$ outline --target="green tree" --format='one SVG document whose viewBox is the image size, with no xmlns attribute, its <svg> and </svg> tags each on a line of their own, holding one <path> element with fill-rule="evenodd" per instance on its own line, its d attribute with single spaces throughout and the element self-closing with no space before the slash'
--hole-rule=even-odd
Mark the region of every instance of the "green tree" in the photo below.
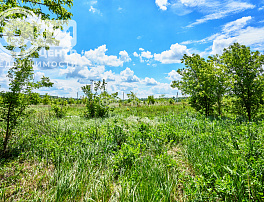
<svg viewBox="0 0 264 202">
<path fill-rule="evenodd" d="M 42 101 L 43 105 L 47 105 L 51 104 L 51 100 L 50 96 L 46 93 L 43 98 Z"/>
<path fill-rule="evenodd" d="M 99 117 L 103 117 L 107 115 L 108 115 L 109 111 L 111 110 L 109 106 L 109 100 L 111 97 L 105 90 L 106 83 L 103 79 L 103 82 L 99 81 L 92 83 L 94 87 L 95 93 L 92 92 L 92 85 L 87 85 L 82 87 L 82 89 L 87 98 L 86 102 L 86 106 L 85 117 L 90 118 Z M 98 94 L 98 90 L 101 90 L 101 94 L 99 96 Z"/>
<path fill-rule="evenodd" d="M 22 59 L 15 59 L 15 65 L 9 69 L 8 73 L 8 77 L 10 82 L 9 87 L 9 91 L 2 94 L 2 112 L 0 115 L 3 120 L 6 126 L 5 135 L 3 143 L 3 154 L 5 154 L 7 150 L 7 145 L 18 122 L 18 121 L 23 114 L 26 108 L 29 104 L 29 97 L 33 89 L 37 89 L 43 87 L 51 87 L 52 85 L 48 77 L 42 77 L 41 81 L 37 82 L 34 82 L 33 77 L 33 58 L 37 58 L 39 56 L 38 52 L 41 48 L 40 46 L 36 51 L 29 56 L 25 57 Z M 6 1 L 0 1 L 0 13 L 8 9 L 15 7 L 20 7 L 22 6 L 27 9 L 32 11 L 39 17 L 43 20 L 48 19 L 61 19 L 66 20 L 71 19 L 72 13 L 67 11 L 67 8 L 70 8 L 73 4 L 73 0 L 36 0 L 10 0 Z M 3 27 L 9 21 L 5 21 L 1 23 L 0 31 L 0 35 L 2 38 Z M 22 16 L 15 14 L 11 17 L 15 18 L 22 17 Z M 20 46 L 21 51 L 25 50 L 26 46 Z M 34 28 L 34 35 L 38 34 L 38 30 Z M 12 50 L 16 47 L 8 46 L 8 50 Z M 55 42 L 55 40 L 51 40 L 49 45 Z M 44 37 L 46 32 L 44 32 Z"/>
<path fill-rule="evenodd" d="M 216 109 L 219 116 L 222 114 L 223 98 L 226 94 L 228 90 L 229 88 L 230 90 L 230 78 L 228 74 L 226 74 L 226 67 L 223 63 L 219 55 L 214 55 L 216 56 L 209 56 L 208 63 L 211 63 L 212 67 L 213 65 L 214 70 L 213 75 L 214 73 L 213 80 L 211 83 L 211 90 L 213 91 L 216 101 Z"/>
<path fill-rule="evenodd" d="M 41 103 L 41 99 L 39 93 L 31 93 L 30 96 L 30 104 L 35 105 L 39 105 L 37 104 Z"/>
<path fill-rule="evenodd" d="M 38 89 L 42 87 L 51 87 L 53 83 L 51 83 L 47 77 L 42 77 L 41 81 L 37 82 L 34 82 L 33 77 L 33 66 L 29 65 L 23 65 L 23 63 L 18 63 L 18 64 L 10 68 L 8 72 L 8 77 L 10 82 L 9 87 L 9 91 L 2 94 L 3 101 L 2 102 L 3 109 L 2 110 L 1 117 L 4 121 L 5 126 L 6 126 L 4 142 L 3 143 L 3 154 L 5 154 L 7 149 L 8 142 L 12 135 L 13 131 L 18 123 L 26 108 L 30 103 L 30 96 L 33 89 Z M 16 59 L 19 60 L 25 61 L 29 59 L 28 58 L 24 59 Z"/>
<path fill-rule="evenodd" d="M 192 56 L 188 56 L 185 54 L 182 59 L 182 63 L 185 63 L 186 68 L 180 69 L 177 72 L 182 76 L 181 80 L 172 82 L 171 87 L 180 89 L 183 93 L 189 95 L 190 97 L 189 101 L 192 107 L 199 111 L 204 112 L 207 117 L 213 111 L 213 106 L 215 102 L 215 96 L 212 90 L 212 85 L 214 81 L 214 67 L 212 63 L 206 61 L 197 54 L 193 54 Z"/>
<path fill-rule="evenodd" d="M 131 90 L 129 94 L 127 94 L 128 98 L 128 103 L 133 102 L 137 102 L 140 100 L 135 96 L 137 95 L 133 92 Z"/>
<path fill-rule="evenodd" d="M 155 103 L 155 99 L 153 95 L 149 96 L 148 95 L 147 102 L 150 106 L 151 105 Z"/>
<path fill-rule="evenodd" d="M 251 51 L 249 47 L 236 43 L 223 50 L 222 61 L 225 66 L 226 66 L 226 70 L 232 79 L 230 81 L 232 85 L 230 92 L 231 94 L 236 96 L 238 101 L 247 115 L 248 120 L 251 121 L 254 116 L 257 112 L 259 108 L 262 101 L 264 88 L 263 81 L 263 72 L 264 56 L 258 51 Z"/>
</svg>

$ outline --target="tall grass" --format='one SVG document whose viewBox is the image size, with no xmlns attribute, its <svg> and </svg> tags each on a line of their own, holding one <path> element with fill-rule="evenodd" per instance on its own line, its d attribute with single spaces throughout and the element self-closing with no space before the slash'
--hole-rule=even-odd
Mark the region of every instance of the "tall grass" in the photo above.
<svg viewBox="0 0 264 202">
<path fill-rule="evenodd" d="M 101 119 L 86 119 L 81 116 L 83 109 L 79 108 L 74 112 L 70 109 L 66 117 L 59 119 L 54 116 L 46 109 L 35 109 L 27 119 L 22 122 L 9 149 L 13 152 L 13 158 L 1 159 L 1 165 L 0 174 L 1 178 L 0 193 L 1 200 L 66 201 L 259 201 L 263 200 L 264 184 L 264 142 L 263 138 L 264 122 L 248 123 L 244 122 L 240 123 L 231 119 L 208 119 L 193 112 L 190 108 L 180 106 L 161 106 L 127 107 L 117 109 L 109 118 Z M 172 154 L 176 147 L 180 154 Z M 28 179 L 26 184 L 22 179 Z"/>
</svg>

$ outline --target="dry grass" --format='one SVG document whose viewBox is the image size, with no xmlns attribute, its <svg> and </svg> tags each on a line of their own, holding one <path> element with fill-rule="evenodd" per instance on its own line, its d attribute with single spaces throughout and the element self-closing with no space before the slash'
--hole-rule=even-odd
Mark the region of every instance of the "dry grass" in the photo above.
<svg viewBox="0 0 264 202">
<path fill-rule="evenodd" d="M 186 201 L 186 197 L 184 193 L 183 182 L 184 184 L 185 179 L 189 178 L 191 177 L 192 179 L 195 175 L 194 172 L 191 167 L 188 163 L 186 159 L 184 157 L 183 150 L 181 145 L 177 145 L 169 150 L 167 153 L 172 156 L 175 161 L 176 161 L 178 170 L 179 172 L 179 176 L 178 185 L 175 196 L 176 196 L 175 200 L 181 202 Z"/>
<path fill-rule="evenodd" d="M 12 162 L 4 166 L 6 167 L 1 168 L 0 173 L 0 200 L 12 201 L 23 200 L 29 200 L 32 194 L 37 195 L 42 198 L 42 197 L 49 186 L 49 182 L 52 176 L 54 170 L 54 166 L 50 164 L 48 165 L 42 162 L 42 163 L 26 161 L 22 162 Z"/>
</svg>

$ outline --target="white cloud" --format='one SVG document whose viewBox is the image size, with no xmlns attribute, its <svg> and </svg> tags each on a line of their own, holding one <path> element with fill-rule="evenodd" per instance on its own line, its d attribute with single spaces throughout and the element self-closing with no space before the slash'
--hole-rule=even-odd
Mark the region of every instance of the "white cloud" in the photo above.
<svg viewBox="0 0 264 202">
<path fill-rule="evenodd" d="M 264 50 L 264 27 L 254 27 L 248 26 L 252 19 L 252 17 L 250 16 L 246 16 L 233 21 L 229 22 L 225 24 L 222 28 L 221 32 L 212 35 L 203 39 L 199 40 L 195 40 L 185 41 L 180 44 L 202 43 L 212 43 L 212 45 L 205 50 L 205 52 L 199 54 L 209 55 L 207 54 L 221 54 L 224 48 L 226 48 L 230 45 L 236 42 L 237 42 L 244 45 L 259 49 Z"/>
<path fill-rule="evenodd" d="M 99 9 L 95 8 L 92 6 L 91 5 L 89 11 L 95 14 L 97 14 L 102 15 L 102 14 Z"/>
<path fill-rule="evenodd" d="M 213 20 L 220 19 L 232 14 L 241 12 L 248 9 L 253 9 L 255 6 L 249 3 L 243 2 L 233 1 L 226 4 L 222 4 L 221 7 L 215 10 L 214 11 L 214 12 L 204 16 L 203 18 L 198 19 L 193 23 L 192 23 L 186 27 L 192 27 L 196 25 L 204 23 L 208 21 Z"/>
<path fill-rule="evenodd" d="M 139 54 L 135 52 L 133 53 L 134 57 L 139 57 Z"/>
<path fill-rule="evenodd" d="M 90 80 L 97 80 L 101 79 L 103 72 L 104 74 L 105 68 L 104 66 L 95 66 L 97 67 L 93 67 L 87 68 L 89 67 L 84 67 L 83 69 L 78 72 L 78 74 L 84 77 L 85 79 Z"/>
<path fill-rule="evenodd" d="M 73 53 L 69 55 L 65 55 L 65 63 L 74 64 L 74 65 L 83 66 L 91 66 L 92 64 L 93 63 L 84 56 L 79 55 L 81 54 L 75 53 Z"/>
<path fill-rule="evenodd" d="M 159 54 L 154 53 L 154 58 L 155 60 L 160 62 L 164 64 L 181 63 L 180 59 L 182 58 L 184 54 L 190 55 L 189 51 L 185 45 L 181 45 L 177 43 L 172 45 L 171 44 L 170 50 L 165 51 Z"/>
<path fill-rule="evenodd" d="M 204 5 L 205 5 L 206 1 L 204 0 L 180 0 L 181 3 L 186 6 L 193 7 Z"/>
<path fill-rule="evenodd" d="M 127 67 L 126 69 L 120 72 L 120 76 L 122 77 L 122 81 L 127 82 L 139 82 L 140 80 L 135 74 L 134 76 L 134 71 Z"/>
<path fill-rule="evenodd" d="M 176 95 L 178 91 L 178 90 L 171 87 L 170 84 L 164 83 L 160 83 L 160 84 L 155 86 L 150 89 L 150 90 L 152 93 L 153 94 L 160 94 L 158 95 L 165 94 L 167 96 L 176 96 Z"/>
<path fill-rule="evenodd" d="M 225 48 L 234 43 L 237 42 L 244 45 L 249 46 L 257 46 L 260 44 L 262 44 L 262 50 L 264 47 L 264 27 L 259 28 L 253 27 L 248 27 L 245 29 L 239 30 L 235 35 L 235 36 L 226 35 L 224 34 L 217 37 L 213 42 L 212 50 L 211 54 L 221 54 L 223 50 L 223 48 Z"/>
<path fill-rule="evenodd" d="M 135 57 L 139 57 L 140 58 L 140 62 L 150 62 L 150 59 L 154 57 L 153 56 L 150 51 L 144 51 L 144 50 L 143 48 L 140 48 L 138 49 L 142 52 L 138 54 L 139 53 L 134 52 L 133 54 Z M 149 63 L 148 65 L 150 65 Z"/>
<path fill-rule="evenodd" d="M 172 71 L 168 73 L 168 77 L 165 77 L 168 79 L 173 81 L 178 80 L 179 80 L 183 77 L 181 75 L 174 70 L 172 70 Z"/>
<path fill-rule="evenodd" d="M 148 86 L 154 86 L 160 84 L 153 78 L 146 77 L 144 80 L 144 83 Z"/>
<path fill-rule="evenodd" d="M 142 58 L 146 58 L 149 59 L 153 58 L 153 56 L 150 51 L 145 51 L 147 52 L 142 52 L 141 55 Z"/>
<path fill-rule="evenodd" d="M 95 8 L 96 4 L 98 3 L 97 0 L 92 0 L 94 1 L 86 1 L 85 4 L 89 6 L 89 12 L 93 12 L 91 13 L 102 15 L 101 11 L 99 9 Z"/>
<path fill-rule="evenodd" d="M 120 54 L 120 60 L 126 62 L 130 62 L 131 60 L 131 59 L 126 51 L 124 50 L 125 51 L 120 51 L 119 56 Z"/>
<path fill-rule="evenodd" d="M 64 95 L 68 97 L 75 97 L 77 96 L 77 92 L 82 92 L 81 88 L 83 85 L 75 79 L 70 79 L 66 80 L 62 79 L 53 79 L 51 80 L 54 84 L 52 88 L 47 88 L 49 95 L 57 95 L 59 94 L 60 96 Z M 41 94 L 43 94 L 43 91 L 41 91 Z"/>
<path fill-rule="evenodd" d="M 94 50 L 90 50 L 85 52 L 84 56 L 94 64 L 99 65 L 105 65 L 117 67 L 119 66 L 123 66 L 124 61 L 120 59 L 115 56 L 111 55 L 109 56 L 105 54 L 108 49 L 107 50 L 106 45 L 103 45 Z M 121 57 L 124 56 L 125 52 L 120 53 L 122 54 Z"/>
<path fill-rule="evenodd" d="M 168 0 L 156 0 L 155 2 L 158 7 L 162 10 L 164 11 L 167 10 L 167 6 L 169 5 Z"/>
<path fill-rule="evenodd" d="M 40 81 L 43 76 L 44 76 L 46 75 L 42 72 L 35 72 L 34 75 L 34 81 Z"/>
<path fill-rule="evenodd" d="M 12 56 L 9 55 L 3 52 L 0 52 L 0 75 L 9 68 L 12 64 L 14 60 L 13 60 Z"/>
<path fill-rule="evenodd" d="M 243 17 L 234 21 L 228 23 L 224 25 L 223 31 L 227 33 L 234 32 L 234 31 L 238 31 L 244 27 L 248 22 L 248 21 L 252 19 L 252 17 L 250 16 L 246 16 L 248 17 Z"/>
</svg>

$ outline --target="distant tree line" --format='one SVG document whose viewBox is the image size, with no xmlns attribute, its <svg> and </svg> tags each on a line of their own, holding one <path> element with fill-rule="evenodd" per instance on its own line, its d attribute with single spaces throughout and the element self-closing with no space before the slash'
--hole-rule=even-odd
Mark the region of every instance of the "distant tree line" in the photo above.
<svg viewBox="0 0 264 202">
<path fill-rule="evenodd" d="M 182 59 L 182 63 L 186 64 L 184 68 L 177 71 L 182 77 L 181 80 L 173 81 L 171 85 L 173 88 L 177 88 L 185 94 L 189 96 L 189 103 L 194 108 L 207 116 L 212 115 L 215 111 L 222 116 L 224 103 L 229 103 L 237 113 L 246 117 L 247 117 L 250 122 L 258 112 L 263 102 L 264 81 L 263 76 L 263 72 L 264 56 L 258 51 L 251 51 L 249 47 L 236 43 L 223 50 L 223 54 L 210 56 L 206 60 L 196 53 L 189 56 L 185 54 Z"/>
</svg>

